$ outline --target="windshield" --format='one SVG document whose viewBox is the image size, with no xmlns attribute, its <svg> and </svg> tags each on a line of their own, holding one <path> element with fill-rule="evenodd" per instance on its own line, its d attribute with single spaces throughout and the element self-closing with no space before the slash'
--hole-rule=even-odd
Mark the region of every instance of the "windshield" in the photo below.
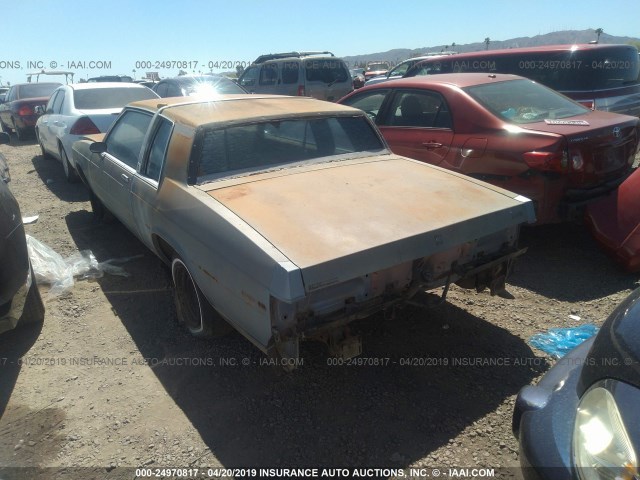
<svg viewBox="0 0 640 480">
<path fill-rule="evenodd" d="M 103 88 L 75 90 L 73 95 L 75 108 L 80 110 L 99 109 L 121 108 L 133 101 L 143 100 L 157 98 L 156 94 L 147 88 L 120 88 L 115 87 L 111 88 Z"/>
<path fill-rule="evenodd" d="M 524 124 L 548 120 L 562 119 L 588 113 L 590 110 L 578 104 L 550 89 L 529 80 L 523 79 L 478 85 L 462 88 L 466 92 L 496 116 L 510 122 L 518 124 Z"/>
<path fill-rule="evenodd" d="M 198 180 L 204 176 L 224 173 L 268 168 L 274 166 L 327 157 L 360 152 L 377 152 L 385 148 L 375 131 L 363 116 L 351 117 L 299 118 L 287 120 L 275 120 L 216 129 L 212 128 L 205 129 L 194 154 L 196 158 Z"/>
<path fill-rule="evenodd" d="M 368 65 L 367 66 L 367 70 L 369 71 L 384 70 L 388 70 L 390 66 L 386 63 L 373 63 Z"/>
</svg>

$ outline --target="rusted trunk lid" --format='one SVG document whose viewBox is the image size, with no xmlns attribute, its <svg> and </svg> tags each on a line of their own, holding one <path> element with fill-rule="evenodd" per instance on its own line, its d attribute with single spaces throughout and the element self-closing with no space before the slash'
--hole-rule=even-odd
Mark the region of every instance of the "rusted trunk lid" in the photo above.
<svg viewBox="0 0 640 480">
<path fill-rule="evenodd" d="M 534 221 L 534 214 L 531 202 L 510 192 L 452 172 L 400 157 L 385 156 L 383 161 L 352 161 L 300 167 L 206 184 L 199 187 L 236 214 L 263 236 L 301 269 L 307 291 L 434 253 L 515 225 Z"/>
</svg>

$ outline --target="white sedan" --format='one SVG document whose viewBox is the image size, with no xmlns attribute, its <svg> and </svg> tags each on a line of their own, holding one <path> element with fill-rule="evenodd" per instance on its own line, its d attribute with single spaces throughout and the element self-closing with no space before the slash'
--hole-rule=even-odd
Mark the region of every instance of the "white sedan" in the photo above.
<svg viewBox="0 0 640 480">
<path fill-rule="evenodd" d="M 125 105 L 134 101 L 159 98 L 157 94 L 148 88 L 134 83 L 107 82 L 103 83 L 82 83 L 61 86 L 54 91 L 36 124 L 36 136 L 44 157 L 53 156 L 62 162 L 67 181 L 76 182 L 78 178 L 71 155 L 73 143 L 86 135 L 106 132 L 115 120 Z"/>
</svg>

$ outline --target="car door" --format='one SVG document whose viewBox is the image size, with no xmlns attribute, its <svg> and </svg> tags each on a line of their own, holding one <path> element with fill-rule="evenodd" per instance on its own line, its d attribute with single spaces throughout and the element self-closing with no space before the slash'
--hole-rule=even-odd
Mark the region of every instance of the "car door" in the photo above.
<svg viewBox="0 0 640 480">
<path fill-rule="evenodd" d="M 131 203 L 133 215 L 139 238 L 150 248 L 154 250 L 152 235 L 157 213 L 159 209 L 158 200 L 158 193 L 165 161 L 167 149 L 173 128 L 173 124 L 168 119 L 158 116 L 153 128 L 150 146 L 144 154 L 138 174 L 133 176 L 131 180 Z"/>
<path fill-rule="evenodd" d="M 44 114 L 42 116 L 38 121 L 38 137 L 41 144 L 47 151 L 51 151 L 49 136 L 49 131 L 48 127 L 51 117 L 53 113 L 53 106 L 59 93 L 59 90 L 55 90 L 51 96 L 45 108 Z"/>
<path fill-rule="evenodd" d="M 441 165 L 448 153 L 454 137 L 452 117 L 448 106 L 443 96 L 436 91 L 421 89 L 394 89 L 387 107 L 377 118 L 377 123 L 385 139 L 394 153 L 436 165 Z"/>
<path fill-rule="evenodd" d="M 46 143 L 45 148 L 49 151 L 53 153 L 56 157 L 60 157 L 58 145 L 58 140 L 61 136 L 61 132 L 64 130 L 66 122 L 63 116 L 63 107 L 68 96 L 64 88 L 58 90 L 58 92 L 52 106 L 52 110 L 48 117 L 47 124 L 45 128 L 46 132 Z"/>
<path fill-rule="evenodd" d="M 96 194 L 110 211 L 126 226 L 132 231 L 137 233 L 131 206 L 131 182 L 136 173 L 145 136 L 152 118 L 152 113 L 136 109 L 127 109 L 120 116 L 109 132 L 105 140 L 107 151 L 101 154 L 92 156 L 91 173 Z"/>
</svg>

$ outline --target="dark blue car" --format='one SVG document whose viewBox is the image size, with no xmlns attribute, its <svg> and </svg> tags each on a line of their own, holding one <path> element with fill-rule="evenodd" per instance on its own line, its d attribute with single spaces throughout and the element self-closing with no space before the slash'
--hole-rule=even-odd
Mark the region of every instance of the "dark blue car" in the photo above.
<svg viewBox="0 0 640 480">
<path fill-rule="evenodd" d="M 578 479 L 582 480 L 609 479 L 631 480 L 640 478 L 638 471 L 638 455 L 640 451 L 640 289 L 636 289 L 614 310 L 595 337 L 583 343 L 560 360 L 541 380 L 538 385 L 524 387 L 517 397 L 513 421 L 513 430 L 520 443 L 520 459 L 524 479 Z"/>
</svg>

